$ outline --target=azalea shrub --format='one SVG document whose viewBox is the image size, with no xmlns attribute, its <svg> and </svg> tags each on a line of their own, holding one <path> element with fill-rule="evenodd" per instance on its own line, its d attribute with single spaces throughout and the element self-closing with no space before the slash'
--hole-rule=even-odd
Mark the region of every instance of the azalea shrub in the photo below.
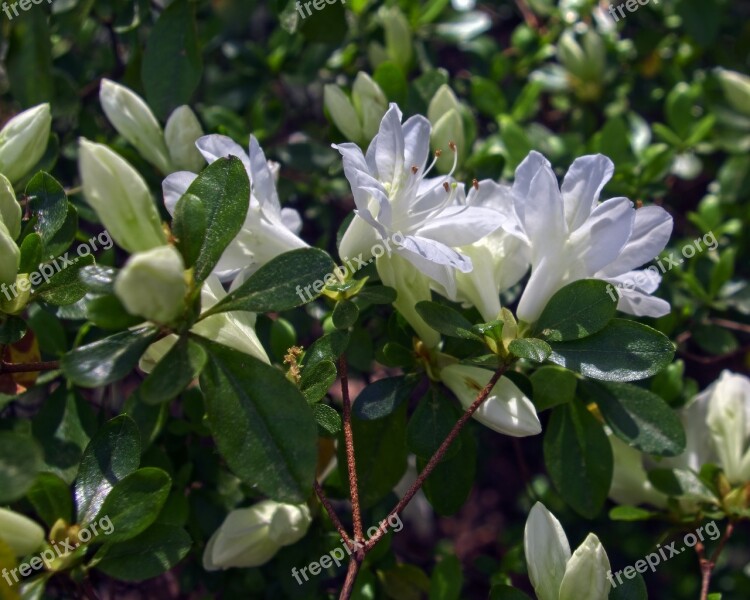
<svg viewBox="0 0 750 600">
<path fill-rule="evenodd" d="M 750 84 L 746 5 L 679 0 L 607 7 L 590 1 L 354 0 L 347 2 L 58 0 L 50 5 L 3 4 L 0 51 L 0 599 L 88 598 L 265 598 L 567 600 L 722 599 L 750 596 L 748 525 L 750 514 L 750 288 L 747 269 L 750 177 Z"/>
</svg>

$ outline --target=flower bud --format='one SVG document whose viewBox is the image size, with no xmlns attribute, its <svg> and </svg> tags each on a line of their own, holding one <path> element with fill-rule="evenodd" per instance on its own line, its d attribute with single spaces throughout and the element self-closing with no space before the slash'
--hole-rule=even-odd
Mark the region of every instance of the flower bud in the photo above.
<svg viewBox="0 0 750 600">
<path fill-rule="evenodd" d="M 606 575 L 611 569 L 607 554 L 597 536 L 590 533 L 583 542 L 575 551 L 567 563 L 564 577 L 559 589 L 559 600 L 608 600 L 611 584 Z"/>
<path fill-rule="evenodd" d="M 443 151 L 437 162 L 437 167 L 440 172 L 446 173 L 450 172 L 454 162 L 453 152 L 448 151 L 450 142 L 454 142 L 458 148 L 458 160 L 456 164 L 460 165 L 467 152 L 465 129 L 462 117 L 462 106 L 453 92 L 448 85 L 442 84 L 430 102 L 428 109 L 428 118 L 433 126 L 431 137 L 431 146 L 434 151 L 439 149 Z"/>
<path fill-rule="evenodd" d="M 44 154 L 47 147 L 51 128 L 51 116 L 49 104 L 45 103 L 22 112 L 11 119 L 0 131 L 0 170 L 12 184 L 16 184 L 35 167 Z"/>
<path fill-rule="evenodd" d="M 40 549 L 44 543 L 45 533 L 43 529 L 35 522 L 23 515 L 4 508 L 0 508 L 0 539 L 8 545 L 16 557 L 26 556 Z"/>
<path fill-rule="evenodd" d="M 9 233 L 13 239 L 17 238 L 21 230 L 22 212 L 20 204 L 18 203 L 11 183 L 4 175 L 0 174 L 0 219 L 5 225 Z"/>
<path fill-rule="evenodd" d="M 79 167 L 84 195 L 89 204 L 93 207 L 102 223 L 119 246 L 131 253 L 148 250 L 166 243 L 161 221 L 147 184 L 138 172 L 124 159 L 106 146 L 93 143 L 81 138 L 79 148 Z"/>
<path fill-rule="evenodd" d="M 750 77 L 737 72 L 721 68 L 718 68 L 714 71 L 717 76 L 721 85 L 727 100 L 734 109 L 746 115 L 750 115 Z"/>
<path fill-rule="evenodd" d="M 260 566 L 271 560 L 281 547 L 295 543 L 305 535 L 311 522 L 310 510 L 304 505 L 294 506 L 268 500 L 257 503 L 251 507 L 231 511 L 223 523 L 210 539 L 204 551 L 203 562 L 205 570 L 212 571 L 235 567 L 244 568 Z"/>
<path fill-rule="evenodd" d="M 11 285 L 16 281 L 20 260 L 20 250 L 14 241 L 13 237 L 4 223 L 0 221 L 0 284 L 6 285 Z"/>
<path fill-rule="evenodd" d="M 473 416 L 476 420 L 497 432 L 516 437 L 535 435 L 541 432 L 541 426 L 534 405 L 515 385 L 509 378 L 502 377 L 495 385 L 487 398 Z M 482 368 L 460 364 L 446 367 L 440 371 L 440 377 L 443 382 L 457 397 L 465 409 L 469 408 L 492 378 L 492 372 Z"/>
<path fill-rule="evenodd" d="M 173 171 L 161 126 L 152 112 L 142 98 L 126 87 L 104 78 L 100 88 L 100 102 L 106 116 L 117 131 L 131 144 L 136 148 L 141 155 L 164 174 L 168 174 Z"/>
<path fill-rule="evenodd" d="M 406 72 L 411 62 L 412 56 L 412 37 L 410 25 L 403 13 L 396 5 L 392 7 L 381 7 L 378 12 L 378 16 L 383 25 L 385 34 L 385 45 L 387 54 L 390 60 L 397 64 Z"/>
<path fill-rule="evenodd" d="M 185 307 L 185 296 L 187 292 L 187 285 L 185 279 L 185 269 L 182 257 L 173 246 L 161 246 L 150 250 L 133 254 L 115 280 L 115 293 L 129 313 L 143 317 L 155 323 L 170 324 L 181 315 Z"/>
<path fill-rule="evenodd" d="M 354 107 L 360 118 L 364 140 L 369 143 L 378 132 L 381 121 L 388 108 L 388 99 L 380 87 L 367 73 L 360 71 L 355 78 L 352 91 L 352 98 Z"/>
<path fill-rule="evenodd" d="M 357 113 L 352 103 L 343 91 L 336 84 L 328 84 L 324 86 L 324 105 L 335 125 L 349 140 L 360 143 L 363 139 L 363 133 Z"/>
<path fill-rule="evenodd" d="M 164 134 L 172 165 L 174 169 L 195 172 L 200 172 L 207 163 L 194 143 L 205 134 L 194 112 L 186 104 L 179 107 L 172 113 L 167 121 Z"/>
<path fill-rule="evenodd" d="M 750 438 L 750 379 L 724 370 L 715 386 L 709 402 L 706 421 L 719 459 L 719 463 L 730 483 L 740 484 L 750 482 L 750 450 L 747 443 Z"/>
<path fill-rule="evenodd" d="M 614 461 L 611 486 L 609 492 L 609 498 L 620 504 L 633 505 L 647 503 L 659 508 L 666 507 L 667 497 L 653 487 L 648 478 L 647 472 L 643 463 L 644 455 L 638 450 L 629 446 L 610 432 L 608 436 L 612 449 Z"/>
<path fill-rule="evenodd" d="M 567 563 L 571 556 L 571 551 L 567 537 L 560 523 L 552 513 L 538 501 L 532 508 L 526 522 L 524 534 L 524 547 L 529 577 L 539 600 L 558 600 L 559 590 L 565 574 Z"/>
</svg>

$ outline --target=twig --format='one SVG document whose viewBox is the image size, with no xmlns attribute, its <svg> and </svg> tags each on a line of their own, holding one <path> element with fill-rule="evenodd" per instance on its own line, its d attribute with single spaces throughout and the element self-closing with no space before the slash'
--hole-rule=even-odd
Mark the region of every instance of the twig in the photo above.
<svg viewBox="0 0 750 600">
<path fill-rule="evenodd" d="M 326 510 L 331 520 L 345 543 L 349 546 L 351 546 L 351 540 L 346 530 L 340 520 L 329 500 L 326 496 L 321 486 L 318 481 L 314 481 L 314 489 L 321 503 Z"/>
<path fill-rule="evenodd" d="M 361 564 L 359 560 L 352 557 L 349 563 L 345 582 L 340 595 L 340 600 L 349 599 L 351 596 L 359 569 Z"/>
<path fill-rule="evenodd" d="M 47 371 L 56 370 L 60 368 L 60 361 L 35 362 L 19 364 L 8 363 L 1 360 L 0 365 L 0 374 L 9 373 L 23 373 Z"/>
<path fill-rule="evenodd" d="M 724 535 L 710 558 L 706 558 L 703 544 L 699 541 L 696 545 L 696 552 L 698 556 L 701 569 L 702 580 L 700 600 L 707 600 L 709 592 L 710 582 L 713 570 L 717 562 L 719 557 L 732 534 L 734 529 L 734 523 L 729 521 Z"/>
<path fill-rule="evenodd" d="M 339 359 L 339 368 L 341 383 L 343 406 L 343 426 L 349 481 L 353 523 L 354 527 L 354 541 L 364 541 L 361 511 L 358 490 L 358 481 L 357 477 L 351 413 L 351 402 L 349 394 L 348 375 L 346 358 L 342 355 Z"/>
</svg>

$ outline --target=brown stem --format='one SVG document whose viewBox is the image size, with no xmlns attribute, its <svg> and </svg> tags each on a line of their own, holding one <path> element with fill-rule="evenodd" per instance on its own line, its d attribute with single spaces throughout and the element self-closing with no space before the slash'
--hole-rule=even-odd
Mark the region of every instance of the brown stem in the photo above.
<svg viewBox="0 0 750 600">
<path fill-rule="evenodd" d="M 47 371 L 56 370 L 60 368 L 60 361 L 37 362 L 18 364 L 9 363 L 2 361 L 0 364 L 0 374 L 9 373 L 23 373 Z"/>
<path fill-rule="evenodd" d="M 343 404 L 343 427 L 348 471 L 354 530 L 354 540 L 363 542 L 364 538 L 358 489 L 358 482 L 356 468 L 354 444 L 351 411 L 351 402 L 349 394 L 348 375 L 346 358 L 342 355 L 339 359 L 339 367 Z"/>
<path fill-rule="evenodd" d="M 339 597 L 339 600 L 349 600 L 352 594 L 357 575 L 361 564 L 359 560 L 352 557 L 349 563 L 345 582 Z"/>
<path fill-rule="evenodd" d="M 314 489 L 321 503 L 326 510 L 331 520 L 345 543 L 349 546 L 351 546 L 351 540 L 346 530 L 340 520 L 329 500 L 326 496 L 318 481 L 314 481 Z"/>
<path fill-rule="evenodd" d="M 710 558 L 706 558 L 703 544 L 699 542 L 696 546 L 696 552 L 698 555 L 701 571 L 702 579 L 700 600 L 707 600 L 709 592 L 710 582 L 713 570 L 717 562 L 719 557 L 732 534 L 734 529 L 734 524 L 731 520 L 728 524 L 724 535 Z"/>
</svg>

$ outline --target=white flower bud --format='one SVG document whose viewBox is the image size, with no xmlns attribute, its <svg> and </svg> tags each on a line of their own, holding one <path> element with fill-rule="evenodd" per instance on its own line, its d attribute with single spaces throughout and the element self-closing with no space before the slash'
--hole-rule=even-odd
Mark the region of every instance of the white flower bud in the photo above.
<svg viewBox="0 0 750 600">
<path fill-rule="evenodd" d="M 211 571 L 235 567 L 244 568 L 260 566 L 271 560 L 281 547 L 295 543 L 305 535 L 311 522 L 309 509 L 304 505 L 294 506 L 266 500 L 247 508 L 231 511 L 221 526 L 213 535 L 206 546 L 203 557 L 203 565 L 206 570 Z"/>
<path fill-rule="evenodd" d="M 21 230 L 22 212 L 20 204 L 17 201 L 11 182 L 4 175 L 0 174 L 0 219 L 5 225 L 10 235 L 13 239 L 17 238 Z"/>
<path fill-rule="evenodd" d="M 750 115 L 750 77 L 734 71 L 718 68 L 714 71 L 717 76 L 721 85 L 728 102 L 734 109 L 739 111 L 746 115 Z"/>
<path fill-rule="evenodd" d="M 502 377 L 495 385 L 487 398 L 473 416 L 476 420 L 497 432 L 516 437 L 535 435 L 541 432 L 541 426 L 534 405 L 515 385 L 509 378 Z M 443 382 L 457 397 L 466 410 L 471 406 L 492 377 L 492 372 L 486 369 L 467 365 L 451 365 L 440 370 L 440 377 Z"/>
<path fill-rule="evenodd" d="M 707 424 L 722 468 L 728 480 L 733 484 L 742 484 L 750 482 L 750 450 L 747 443 L 750 438 L 750 379 L 724 370 L 714 386 L 708 405 Z"/>
<path fill-rule="evenodd" d="M 377 134 L 383 117 L 388 108 L 388 100 L 382 89 L 367 73 L 360 71 L 355 78 L 352 90 L 352 98 L 355 109 L 359 116 L 364 138 L 368 143 Z"/>
<path fill-rule="evenodd" d="M 363 138 L 363 133 L 357 113 L 352 103 L 343 91 L 336 84 L 328 84 L 324 86 L 324 105 L 335 125 L 348 139 L 359 143 Z"/>
<path fill-rule="evenodd" d="M 0 539 L 8 545 L 16 557 L 26 556 L 40 549 L 44 543 L 45 537 L 45 531 L 35 522 L 23 515 L 4 508 L 0 508 Z"/>
<path fill-rule="evenodd" d="M 559 591 L 559 600 L 608 600 L 611 584 L 606 575 L 611 569 L 607 554 L 597 536 L 590 533 L 583 542 L 575 551 L 567 563 L 566 570 Z"/>
<path fill-rule="evenodd" d="M 43 156 L 48 144 L 51 127 L 51 116 L 49 104 L 45 103 L 22 112 L 11 119 L 0 131 L 0 170 L 14 185 L 30 172 Z"/>
<path fill-rule="evenodd" d="M 136 148 L 141 155 L 164 174 L 170 174 L 173 170 L 160 124 L 143 99 L 126 87 L 104 78 L 100 88 L 100 102 L 105 114 L 114 127 L 126 140 Z"/>
<path fill-rule="evenodd" d="M 15 282 L 18 271 L 20 259 L 20 251 L 12 236 L 3 222 L 0 222 L 0 284 L 6 285 L 10 285 Z"/>
<path fill-rule="evenodd" d="M 200 172 L 207 163 L 194 143 L 205 134 L 194 112 L 186 105 L 182 105 L 173 111 L 166 123 L 164 136 L 171 160 L 172 165 L 174 169 L 195 172 Z"/>
<path fill-rule="evenodd" d="M 79 148 L 79 167 L 84 195 L 89 204 L 93 207 L 103 224 L 117 244 L 129 252 L 145 251 L 166 243 L 161 221 L 147 184 L 138 172 L 123 158 L 104 145 L 93 143 L 81 138 Z"/>
<path fill-rule="evenodd" d="M 185 296 L 187 292 L 187 284 L 185 280 L 185 268 L 182 257 L 173 246 L 162 246 L 135 254 L 129 259 L 115 281 L 115 293 L 130 314 L 141 316 L 156 323 L 169 324 L 181 315 L 185 307 Z"/>
<path fill-rule="evenodd" d="M 526 560 L 530 579 L 539 600 L 558 600 L 559 592 L 571 553 L 569 542 L 561 525 L 554 515 L 541 503 L 537 502 L 532 508 L 527 519 L 524 534 L 524 544 Z"/>
<path fill-rule="evenodd" d="M 666 506 L 667 496 L 656 490 L 650 482 L 643 463 L 644 455 L 638 450 L 629 446 L 610 432 L 608 435 L 613 452 L 614 464 L 612 479 L 609 495 L 611 499 L 620 504 L 635 505 L 647 503 L 660 508 Z"/>
</svg>

